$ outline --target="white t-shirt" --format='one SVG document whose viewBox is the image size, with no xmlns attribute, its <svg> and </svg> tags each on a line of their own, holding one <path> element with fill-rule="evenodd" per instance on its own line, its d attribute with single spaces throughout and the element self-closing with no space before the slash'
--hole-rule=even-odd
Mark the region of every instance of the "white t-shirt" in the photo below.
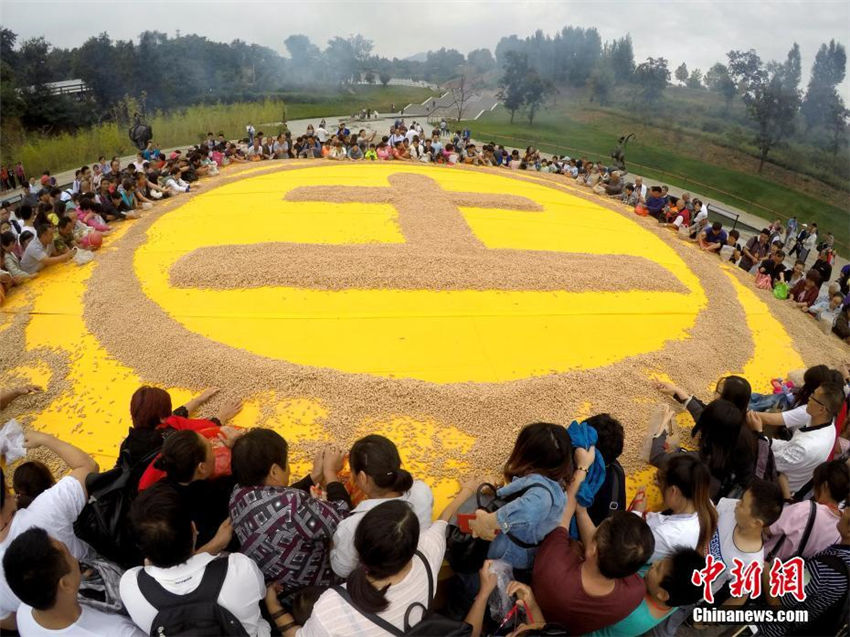
<svg viewBox="0 0 850 637">
<path fill-rule="evenodd" d="M 108 614 L 92 608 L 82 605 L 82 612 L 79 618 L 71 625 L 63 629 L 55 630 L 45 628 L 38 624 L 32 615 L 33 607 L 22 603 L 16 614 L 18 631 L 22 637 L 50 637 L 54 636 L 93 637 L 145 637 L 146 633 L 142 632 L 128 617 L 117 614 Z"/>
<path fill-rule="evenodd" d="M 228 556 L 228 570 L 217 601 L 223 607 L 229 610 L 236 617 L 251 636 L 266 637 L 270 636 L 270 626 L 260 615 L 259 601 L 265 598 L 266 590 L 263 575 L 255 563 L 243 553 L 233 553 Z M 200 584 L 206 567 L 215 557 L 205 552 L 194 555 L 184 563 L 170 568 L 161 568 L 149 565 L 144 567 L 147 573 L 169 592 L 178 595 L 184 595 L 193 592 Z M 131 618 L 146 634 L 150 634 L 151 626 L 158 612 L 142 595 L 138 586 L 138 573 L 142 567 L 135 567 L 125 572 L 120 581 L 120 596 Z"/>
<path fill-rule="evenodd" d="M 327 130 L 320 126 L 320 127 L 316 129 L 315 134 L 322 145 L 327 141 L 329 134 Z"/>
<path fill-rule="evenodd" d="M 66 476 L 36 498 L 28 507 L 17 511 L 12 519 L 7 536 L 0 544 L 0 617 L 5 617 L 16 611 L 21 603 L 8 586 L 2 567 L 2 560 L 9 545 L 18 535 L 33 527 L 43 528 L 52 537 L 64 543 L 72 555 L 79 560 L 86 559 L 92 552 L 89 545 L 77 538 L 73 530 L 73 524 L 86 503 L 85 491 L 79 481 L 74 477 Z"/>
<path fill-rule="evenodd" d="M 703 219 L 707 219 L 708 215 L 708 206 L 702 206 L 699 212 L 694 216 L 693 223 L 696 224 L 703 220 Z"/>
<path fill-rule="evenodd" d="M 792 438 L 788 441 L 773 439 L 771 445 L 775 460 L 776 469 L 786 475 L 791 492 L 794 493 L 810 480 L 816 467 L 826 461 L 835 443 L 836 433 L 834 422 L 812 430 L 806 431 L 801 428 L 794 431 Z"/>
<path fill-rule="evenodd" d="M 652 563 L 673 554 L 680 547 L 696 549 L 699 541 L 700 527 L 698 516 L 696 512 L 688 514 L 673 514 L 667 515 L 656 512 L 648 512 L 645 519 L 653 534 L 655 541 L 655 547 L 653 555 L 648 561 Z"/>
<path fill-rule="evenodd" d="M 727 569 L 712 583 L 712 590 L 716 593 L 732 576 L 732 570 L 735 566 L 733 559 L 738 558 L 746 566 L 755 561 L 762 562 L 764 557 L 763 545 L 757 552 L 745 552 L 737 547 L 734 540 L 734 531 L 736 527 L 735 510 L 739 500 L 730 498 L 721 498 L 716 507 L 718 518 L 717 528 L 709 544 L 709 550 L 716 560 L 723 562 Z"/>
<path fill-rule="evenodd" d="M 803 404 L 795 408 L 782 412 L 783 424 L 790 429 L 795 429 L 812 424 L 811 423 L 811 417 L 807 412 L 807 404 Z"/>
<path fill-rule="evenodd" d="M 328 590 L 318 600 L 309 619 L 303 627 L 296 633 L 297 637 L 386 637 L 390 634 L 364 617 L 332 590 Z M 407 610 L 413 603 L 419 603 L 427 607 L 429 603 L 428 596 L 428 580 L 424 565 L 418 557 L 414 556 L 410 571 L 402 581 L 389 587 L 385 595 L 389 602 L 389 608 L 377 615 L 392 624 L 400 630 L 404 629 L 404 617 Z M 425 557 L 429 565 L 436 585 L 438 573 L 443 561 L 446 545 L 446 521 L 439 520 L 434 522 L 429 529 L 420 534 L 418 549 Z M 412 611 L 411 623 L 419 620 L 420 615 Z"/>
<path fill-rule="evenodd" d="M 420 532 L 427 530 L 431 524 L 434 499 L 430 487 L 420 480 L 415 480 L 410 490 L 398 498 L 372 499 L 364 500 L 351 511 L 350 515 L 339 523 L 333 536 L 332 547 L 330 558 L 332 568 L 337 575 L 345 579 L 358 564 L 358 555 L 354 545 L 354 535 L 361 520 L 366 513 L 378 505 L 391 500 L 401 500 L 407 502 L 416 514 L 420 524 Z"/>
</svg>

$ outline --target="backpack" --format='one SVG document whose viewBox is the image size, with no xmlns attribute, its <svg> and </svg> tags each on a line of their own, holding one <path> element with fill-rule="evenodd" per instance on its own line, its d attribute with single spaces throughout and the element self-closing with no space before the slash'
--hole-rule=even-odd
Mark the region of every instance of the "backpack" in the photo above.
<svg viewBox="0 0 850 637">
<path fill-rule="evenodd" d="M 138 493 L 137 485 L 142 474 L 159 452 L 158 448 L 145 456 L 137 463 L 131 465 L 130 452 L 126 450 L 122 451 L 117 465 L 113 469 L 100 473 L 91 473 L 86 480 L 86 488 L 89 498 L 74 524 L 74 532 L 76 536 L 90 545 L 101 556 L 125 568 L 142 564 L 143 557 L 136 546 L 129 529 L 128 516 L 131 505 Z"/>
<path fill-rule="evenodd" d="M 390 623 L 376 614 L 365 611 L 357 607 L 344 587 L 337 585 L 332 588 L 349 605 L 360 613 L 365 618 L 392 635 L 400 637 L 429 637 L 437 635 L 444 637 L 471 637 L 473 630 L 472 626 L 465 622 L 450 619 L 439 614 L 429 611 L 422 603 L 415 602 L 409 606 L 405 613 L 403 632 Z M 428 605 L 430 605 L 435 593 L 434 581 L 430 566 L 422 553 L 418 549 L 414 554 L 424 565 L 428 580 Z M 421 608 L 423 612 L 421 620 L 411 627 L 410 620 L 411 612 L 417 608 Z"/>
<path fill-rule="evenodd" d="M 457 573 L 469 574 L 478 572 L 486 559 L 490 544 L 490 541 L 479 538 L 474 538 L 471 534 L 463 532 L 457 525 L 449 524 L 447 528 L 447 539 L 446 558 L 453 571 Z M 494 485 L 487 483 L 482 483 L 478 488 L 474 497 L 475 506 L 470 512 L 482 509 L 491 513 L 496 511 L 507 503 L 522 497 L 530 488 L 546 488 L 538 484 L 533 484 L 505 498 L 500 498 L 495 495 L 486 504 L 482 498 L 484 489 L 490 490 L 495 494 L 497 490 Z M 531 544 L 524 542 L 508 531 L 505 535 L 515 544 L 525 549 L 535 548 L 538 544 Z"/>
<path fill-rule="evenodd" d="M 157 611 L 150 630 L 151 637 L 215 637 L 223 635 L 238 637 L 247 637 L 248 633 L 233 613 L 219 604 L 217 600 L 227 574 L 228 566 L 228 557 L 221 557 L 212 560 L 207 565 L 200 584 L 194 591 L 184 595 L 177 595 L 166 590 L 142 568 L 138 573 L 137 580 L 140 593 Z"/>
</svg>

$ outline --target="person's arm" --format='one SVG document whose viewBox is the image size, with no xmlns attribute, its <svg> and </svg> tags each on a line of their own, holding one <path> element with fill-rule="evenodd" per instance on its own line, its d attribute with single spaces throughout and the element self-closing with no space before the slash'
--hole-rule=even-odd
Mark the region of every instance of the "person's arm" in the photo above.
<svg viewBox="0 0 850 637">
<path fill-rule="evenodd" d="M 217 388 L 211 388 L 202 392 L 202 393 L 186 402 L 183 406 L 190 417 L 201 405 L 204 404 L 214 397 L 220 390 Z"/>
<path fill-rule="evenodd" d="M 203 546 L 195 550 L 195 554 L 205 552 L 216 556 L 227 548 L 231 541 L 233 533 L 233 529 L 231 519 L 227 518 L 222 522 L 213 538 L 212 538 Z"/>
<path fill-rule="evenodd" d="M 3 409 L 11 403 L 14 399 L 27 394 L 44 391 L 41 387 L 32 384 L 30 385 L 24 385 L 13 387 L 6 389 L 0 389 L 0 409 Z"/>
<path fill-rule="evenodd" d="M 590 517 L 586 508 L 578 505 L 575 515 L 579 532 L 579 538 L 586 547 L 594 537 L 597 528 Z"/>
<path fill-rule="evenodd" d="M 69 466 L 71 470 L 70 475 L 80 482 L 85 493 L 85 482 L 88 475 L 99 470 L 97 462 L 88 454 L 79 448 L 63 441 L 49 434 L 37 431 L 30 431 L 25 434 L 24 446 L 28 449 L 33 449 L 43 446 L 54 453 Z"/>
<path fill-rule="evenodd" d="M 507 592 L 510 597 L 516 597 L 517 601 L 522 601 L 527 607 L 529 624 L 519 628 L 523 630 L 517 630 L 515 634 L 520 634 L 525 630 L 545 625 L 546 621 L 541 609 L 536 601 L 531 587 L 525 584 L 515 581 L 511 581 L 508 586 Z"/>
<path fill-rule="evenodd" d="M 439 515 L 438 520 L 449 521 L 456 513 L 462 504 L 475 494 L 478 485 L 482 482 L 474 479 L 466 481 L 453 499 Z"/>
<path fill-rule="evenodd" d="M 587 450 L 580 448 L 576 448 L 574 453 L 576 465 L 572 478 L 567 489 L 567 502 L 560 522 L 560 526 L 565 528 L 568 532 L 577 507 L 576 495 L 581 485 L 587 477 L 588 469 L 593 462 L 595 454 L 594 448 Z"/>
<path fill-rule="evenodd" d="M 296 623 L 293 615 L 285 610 L 279 601 L 274 584 L 268 586 L 266 597 L 266 605 L 269 615 L 278 631 L 285 637 L 294 637 L 301 626 Z"/>
<path fill-rule="evenodd" d="M 663 394 L 674 398 L 680 403 L 684 405 L 693 395 L 672 383 L 661 381 L 654 381 L 653 386 Z"/>
<path fill-rule="evenodd" d="M 498 578 L 490 571 L 493 561 L 491 560 L 486 560 L 479 572 L 480 588 L 469 611 L 465 617 L 465 621 L 472 626 L 472 637 L 480 637 L 483 629 L 483 622 L 489 598 L 491 594 L 498 584 Z"/>
<path fill-rule="evenodd" d="M 50 256 L 44 257 L 40 260 L 41 265 L 45 267 L 55 264 L 60 263 L 66 262 L 73 258 L 74 253 L 73 249 L 63 253 L 63 254 L 51 257 Z"/>
<path fill-rule="evenodd" d="M 748 411 L 746 417 L 747 424 L 751 429 L 757 433 L 763 433 L 764 427 L 766 425 L 777 427 L 785 425 L 782 412 L 760 412 Z"/>
</svg>

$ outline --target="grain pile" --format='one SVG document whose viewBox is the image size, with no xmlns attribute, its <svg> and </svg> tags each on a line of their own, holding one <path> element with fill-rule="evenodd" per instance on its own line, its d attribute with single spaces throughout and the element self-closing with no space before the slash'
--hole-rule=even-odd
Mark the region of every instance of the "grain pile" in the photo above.
<svg viewBox="0 0 850 637">
<path fill-rule="evenodd" d="M 108 250 L 99 255 L 84 300 L 86 326 L 111 354 L 149 383 L 200 390 L 212 385 L 227 388 L 210 406 L 211 411 L 230 396 L 248 397 L 270 389 L 282 397 L 318 399 L 329 412 L 323 428 L 342 444 L 348 444 L 373 425 L 399 418 L 409 433 L 419 435 L 418 422 L 443 423 L 435 428 L 432 448 L 424 454 L 436 478 L 458 478 L 449 449 L 443 456 L 442 427 L 453 426 L 477 438 L 472 450 L 460 458 L 479 470 L 491 472 L 503 463 L 521 426 L 539 420 L 567 423 L 577 416 L 606 411 L 621 419 L 627 429 L 626 444 L 621 461 L 628 472 L 644 468 L 638 457 L 646 419 L 659 397 L 649 385 L 647 374 L 663 372 L 685 388 L 704 397 L 719 375 L 741 369 L 753 354 L 753 342 L 731 283 L 714 256 L 700 254 L 651 220 L 639 219 L 623 208 L 565 184 L 561 177 L 538 175 L 530 177 L 493 169 L 492 173 L 517 179 L 517 197 L 476 195 L 476 205 L 534 211 L 536 205 L 521 196 L 524 181 L 540 182 L 625 214 L 662 238 L 691 268 L 704 288 L 709 303 L 690 330 L 693 338 L 669 343 L 661 350 L 627 358 L 611 366 L 499 383 L 460 383 L 440 385 L 416 380 L 389 379 L 293 364 L 252 354 L 205 338 L 180 326 L 142 292 L 133 268 L 134 250 L 146 240 L 146 232 L 161 215 L 186 201 L 186 197 L 163 203 L 137 223 Z M 426 191 L 428 206 L 422 206 L 422 189 L 431 181 L 419 175 L 393 175 L 400 194 L 369 188 L 343 194 L 304 188 L 289 193 L 292 200 L 351 200 L 361 196 L 396 205 L 407 244 L 321 247 L 281 244 L 199 250 L 184 256 L 170 272 L 173 285 L 231 288 L 267 285 L 288 285 L 326 289 L 348 288 L 586 290 L 613 291 L 627 289 L 686 291 L 668 270 L 640 258 L 618 257 L 617 276 L 600 265 L 600 256 L 484 250 L 477 238 L 450 212 L 469 195 Z M 822 334 L 802 313 L 781 306 L 777 312 L 788 323 L 792 334 L 803 334 L 796 342 L 807 365 L 839 355 L 843 346 Z M 22 353 L 24 318 L 16 317 L 16 325 L 6 328 L 0 351 L 6 361 L 14 354 L 46 361 L 55 372 L 48 395 L 28 398 L 34 408 L 45 406 L 64 386 L 67 363 L 45 351 Z M 293 170 L 330 163 L 319 161 L 299 161 L 276 166 L 270 170 Z M 214 185 L 241 179 L 238 167 Z M 116 320 L 116 307 L 133 309 Z M 294 450 L 309 453 L 309 444 Z M 271 413 L 271 404 L 260 415 Z"/>
</svg>

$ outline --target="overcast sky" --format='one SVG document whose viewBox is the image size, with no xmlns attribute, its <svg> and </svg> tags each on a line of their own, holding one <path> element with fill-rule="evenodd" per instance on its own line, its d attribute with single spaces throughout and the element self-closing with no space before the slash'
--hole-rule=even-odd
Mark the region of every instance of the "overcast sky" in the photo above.
<svg viewBox="0 0 850 637">
<path fill-rule="evenodd" d="M 794 40 L 801 45 L 804 88 L 814 56 L 820 44 L 833 38 L 850 46 L 850 0 L 802 0 L 781 2 L 758 0 L 594 0 L 578 2 L 570 0 L 526 2 L 445 0 L 425 2 L 398 0 L 382 2 L 313 0 L 309 2 L 259 1 L 172 0 L 168 2 L 123 0 L 92 1 L 80 0 L 0 0 L 0 23 L 16 32 L 21 39 L 42 35 L 57 46 L 74 47 L 104 30 L 114 39 L 135 39 L 144 30 L 201 34 L 213 40 L 228 42 L 236 38 L 268 46 L 285 54 L 284 38 L 302 32 L 323 48 L 331 36 L 359 33 L 374 41 L 376 53 L 388 57 L 404 57 L 443 46 L 464 52 L 481 47 L 493 49 L 501 36 L 515 34 L 526 37 L 538 28 L 551 35 L 566 25 L 597 28 L 604 41 L 631 32 L 637 62 L 649 56 L 668 58 L 672 70 L 684 60 L 690 69 L 701 68 L 704 73 L 716 61 L 726 61 L 725 53 L 734 48 L 755 48 L 763 59 L 784 59 Z M 847 100 L 850 80 L 841 85 Z"/>
</svg>

